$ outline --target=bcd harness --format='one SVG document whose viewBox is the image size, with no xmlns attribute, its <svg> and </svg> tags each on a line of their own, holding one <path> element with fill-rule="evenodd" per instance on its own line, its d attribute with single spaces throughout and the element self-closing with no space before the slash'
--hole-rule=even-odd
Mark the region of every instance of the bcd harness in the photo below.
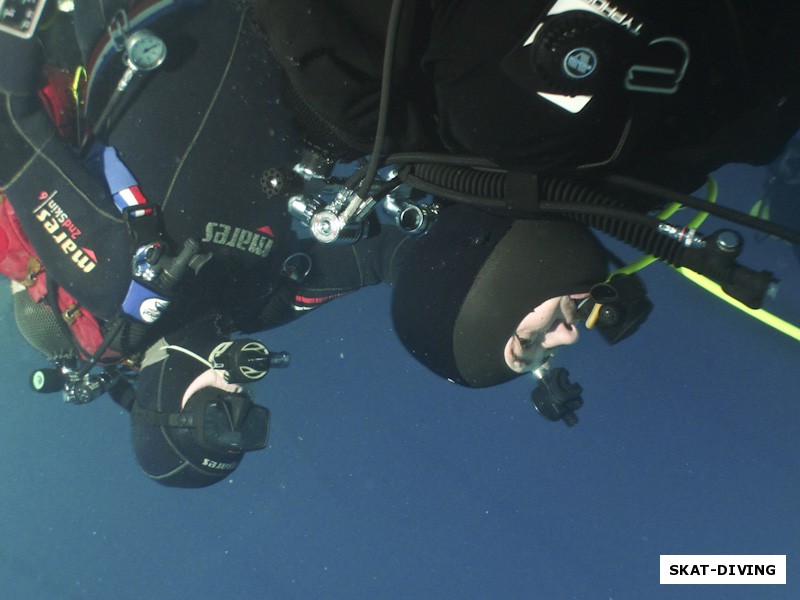
<svg viewBox="0 0 800 600">
<path fill-rule="evenodd" d="M 192 239 L 185 240 L 182 250 L 177 256 L 169 256 L 162 229 L 159 207 L 148 202 L 136 179 L 120 158 L 116 149 L 91 136 L 102 133 L 87 123 L 87 131 L 77 135 L 87 168 L 106 182 L 115 204 L 122 214 L 133 243 L 132 278 L 128 291 L 121 307 L 122 313 L 140 322 L 150 324 L 158 320 L 170 302 L 171 293 L 190 266 L 198 270 L 212 255 L 199 255 L 199 243 Z M 96 45 L 87 66 L 86 77 L 85 102 L 83 108 L 78 101 L 77 114 L 90 115 L 90 103 L 96 96 L 96 83 L 114 57 L 126 51 L 126 39 L 137 32 L 142 32 L 146 26 L 179 9 L 198 4 L 203 0 L 157 0 L 139 3 L 128 12 L 124 8 L 117 11 L 106 28 L 106 32 Z M 127 82 L 136 71 L 130 65 L 123 77 Z M 124 88 L 120 83 L 116 90 L 121 92 Z M 127 56 L 123 55 L 125 63 L 130 64 Z"/>
<path fill-rule="evenodd" d="M 182 8 L 198 4 L 198 0 L 161 0 L 141 3 L 128 15 L 123 9 L 116 13 L 91 58 L 88 71 L 79 65 L 73 79 L 63 71 L 50 67 L 45 68 L 46 81 L 38 95 L 62 139 L 80 151 L 87 170 L 105 182 L 117 207 L 122 215 L 132 242 L 131 278 L 128 290 L 116 317 L 112 318 L 104 331 L 97 319 L 78 304 L 76 299 L 44 274 L 44 267 L 29 242 L 10 203 L 0 190 L 0 250 L 7 249 L 0 261 L 0 272 L 27 289 L 34 303 L 45 300 L 55 315 L 58 327 L 75 348 L 76 358 L 81 362 L 78 370 L 56 363 L 72 383 L 86 380 L 95 364 L 112 364 L 126 358 L 109 347 L 128 322 L 134 321 L 145 327 L 156 322 L 170 303 L 176 287 L 189 267 L 198 270 L 211 258 L 211 254 L 200 254 L 200 244 L 192 239 L 186 239 L 179 253 L 170 254 L 163 231 L 158 205 L 148 203 L 136 179 L 120 158 L 116 150 L 95 137 L 89 126 L 83 133 L 80 126 L 87 125 L 86 101 L 97 96 L 92 89 L 113 57 L 123 51 L 126 37 L 167 14 Z M 64 386 L 65 398 L 82 403 L 80 398 L 67 398 L 68 386 Z M 38 387 L 34 381 L 34 390 L 55 391 Z"/>
</svg>

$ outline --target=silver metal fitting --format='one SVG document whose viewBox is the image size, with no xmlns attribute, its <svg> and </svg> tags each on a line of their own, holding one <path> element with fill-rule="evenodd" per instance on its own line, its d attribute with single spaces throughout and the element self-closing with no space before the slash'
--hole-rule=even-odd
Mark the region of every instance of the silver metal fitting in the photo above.
<svg viewBox="0 0 800 600">
<path fill-rule="evenodd" d="M 331 158 L 323 155 L 313 150 L 307 150 L 300 161 L 293 167 L 293 171 L 307 181 L 327 179 L 331 174 L 335 161 Z"/>
<path fill-rule="evenodd" d="M 413 236 L 419 236 L 424 235 L 428 231 L 438 215 L 438 207 L 435 205 L 420 205 L 404 201 L 399 201 L 392 196 L 387 196 L 383 203 L 384 208 L 389 215 L 392 216 L 397 226 L 406 233 Z"/>
<path fill-rule="evenodd" d="M 313 216 L 321 210 L 321 203 L 315 199 L 300 195 L 290 196 L 287 202 L 287 207 L 289 214 L 304 226 L 308 227 Z"/>
<path fill-rule="evenodd" d="M 718 233 L 715 240 L 717 248 L 725 252 L 736 252 L 741 248 L 742 242 L 742 238 L 736 231 L 730 230 L 723 230 Z"/>
<path fill-rule="evenodd" d="M 148 282 L 152 282 L 159 274 L 155 267 L 159 260 L 163 249 L 159 243 L 152 243 L 140 247 L 135 251 L 132 260 L 133 277 Z"/>
<path fill-rule="evenodd" d="M 311 232 L 315 239 L 322 243 L 330 244 L 334 243 L 339 244 L 355 243 L 361 236 L 363 231 L 362 223 L 349 223 L 341 216 L 329 210 L 323 210 L 316 213 L 311 219 L 309 226 Z"/>
<path fill-rule="evenodd" d="M 663 234 L 674 239 L 686 247 L 691 248 L 704 248 L 706 243 L 698 234 L 697 229 L 688 229 L 684 227 L 679 227 L 666 223 L 661 223 L 658 227 L 658 231 Z"/>
</svg>

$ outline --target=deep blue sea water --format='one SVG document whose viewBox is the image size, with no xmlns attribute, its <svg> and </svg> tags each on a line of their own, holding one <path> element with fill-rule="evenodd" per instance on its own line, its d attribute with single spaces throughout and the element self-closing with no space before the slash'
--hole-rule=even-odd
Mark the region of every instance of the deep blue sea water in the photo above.
<svg viewBox="0 0 800 600">
<path fill-rule="evenodd" d="M 57 395 L 39 396 L 27 389 L 28 372 L 45 364 L 18 334 L 11 315 L 9 292 L 2 293 L 0 461 L 0 598 L 19 600 L 440 599 L 444 600 L 525 599 L 784 599 L 800 597 L 800 344 L 726 305 L 661 264 L 642 272 L 656 308 L 637 336 L 611 348 L 591 331 L 557 359 L 583 387 L 586 404 L 574 429 L 537 416 L 528 398 L 533 381 L 525 378 L 495 389 L 472 392 L 436 379 L 406 355 L 392 334 L 388 288 L 372 288 L 339 300 L 289 326 L 262 336 L 269 348 L 293 352 L 292 368 L 274 372 L 259 385 L 260 400 L 271 408 L 273 419 L 269 449 L 249 456 L 227 482 L 199 491 L 160 488 L 138 472 L 129 444 L 128 417 L 106 397 L 86 406 L 64 405 Z M 660 554 L 787 554 L 787 586 L 659 586 Z M 784 281 L 775 308 L 800 323 L 800 265 L 787 245 L 750 235 L 742 263 L 775 270 Z M 730 166 L 719 173 L 722 203 L 747 210 L 759 196 L 765 170 Z M 614 245 L 628 259 L 636 252 Z M 717 228 L 711 218 L 703 231 Z"/>
</svg>

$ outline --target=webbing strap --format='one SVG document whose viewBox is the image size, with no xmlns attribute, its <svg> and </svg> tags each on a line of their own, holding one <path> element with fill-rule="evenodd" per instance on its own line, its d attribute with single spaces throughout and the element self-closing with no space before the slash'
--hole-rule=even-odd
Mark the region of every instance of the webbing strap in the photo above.
<svg viewBox="0 0 800 600">
<path fill-rule="evenodd" d="M 121 159 L 115 148 L 96 141 L 88 151 L 85 160 L 86 167 L 106 182 L 115 204 L 123 215 L 135 248 L 134 261 L 137 257 L 146 261 L 147 254 L 139 255 L 146 245 L 159 245 L 162 237 L 157 206 L 148 203 L 144 195 L 139 188 L 137 180 Z M 146 323 L 151 323 L 157 320 L 170 301 L 162 294 L 152 289 L 151 284 L 145 285 L 136 279 L 135 272 L 121 308 L 124 313 Z"/>
<path fill-rule="evenodd" d="M 147 207 L 147 200 L 139 188 L 137 180 L 121 159 L 118 153 L 114 147 L 97 142 L 92 147 L 86 157 L 87 163 L 97 174 L 101 174 L 108 186 L 115 204 L 119 211 L 129 216 L 136 217 L 143 216 L 152 212 L 152 208 Z M 137 210 L 130 210 L 136 207 L 143 207 Z"/>
</svg>

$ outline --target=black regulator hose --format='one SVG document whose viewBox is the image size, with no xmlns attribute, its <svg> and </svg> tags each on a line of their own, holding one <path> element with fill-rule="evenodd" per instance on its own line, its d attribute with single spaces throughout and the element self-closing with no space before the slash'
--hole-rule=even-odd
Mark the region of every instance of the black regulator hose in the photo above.
<svg viewBox="0 0 800 600">
<path fill-rule="evenodd" d="M 393 0 L 390 10 L 389 20 L 384 50 L 380 98 L 376 134 L 371 155 L 364 178 L 358 193 L 361 198 L 367 198 L 381 160 L 385 144 L 393 64 L 403 0 Z"/>
<path fill-rule="evenodd" d="M 674 267 L 684 267 L 703 275 L 719 284 L 725 293 L 753 309 L 760 308 L 774 280 L 773 274 L 767 271 L 756 271 L 735 262 L 743 247 L 741 237 L 729 230 L 719 230 L 710 235 L 690 241 L 681 230 L 674 230 L 657 219 L 640 215 L 635 219 L 631 218 L 635 213 L 611 207 L 614 203 L 607 194 L 590 188 L 579 182 L 554 178 L 541 178 L 540 183 L 540 197 L 560 199 L 560 202 L 541 201 L 537 204 L 543 210 L 557 212 L 604 232 Z"/>
<path fill-rule="evenodd" d="M 699 211 L 703 211 L 733 223 L 774 236 L 800 246 L 800 232 L 766 220 L 717 204 L 713 203 L 648 182 L 618 175 L 606 175 L 601 179 L 610 186 L 650 198 L 660 203 L 675 202 Z M 385 161 L 389 164 L 413 164 L 417 177 L 428 178 L 421 174 L 422 165 L 428 165 L 461 167 L 460 171 L 472 171 L 472 168 L 481 170 L 488 179 L 493 179 L 498 175 L 525 175 L 521 173 L 510 172 L 489 160 L 479 157 L 420 152 L 403 152 L 390 155 Z M 439 184 L 440 196 L 458 202 L 467 199 L 477 207 L 505 208 L 506 204 L 497 204 L 493 205 L 484 198 L 469 199 L 470 191 L 462 190 L 466 196 L 460 199 L 455 195 L 447 195 L 448 190 L 441 188 L 442 181 L 432 179 L 424 183 L 434 185 Z M 452 181 L 454 175 L 451 173 L 446 176 Z"/>
<path fill-rule="evenodd" d="M 610 175 L 603 178 L 604 181 L 614 186 L 652 197 L 672 202 L 676 202 L 697 210 L 710 212 L 716 216 L 747 227 L 782 239 L 793 244 L 800 245 L 800 232 L 770 221 L 749 215 L 715 203 L 713 211 L 709 210 L 708 203 L 688 195 L 678 193 L 672 190 L 644 181 L 617 175 Z"/>
<path fill-rule="evenodd" d="M 576 180 L 553 176 L 538 176 L 532 174 L 479 170 L 432 162 L 414 165 L 404 179 L 408 184 L 443 198 L 480 208 L 536 214 L 558 213 L 606 233 L 674 267 L 685 267 L 701 274 L 720 284 L 725 292 L 751 308 L 759 308 L 773 280 L 772 274 L 766 271 L 758 272 L 737 264 L 735 259 L 741 251 L 741 239 L 734 244 L 721 242 L 722 230 L 704 239 L 689 240 L 680 230 L 663 230 L 664 223 L 655 218 L 622 208 L 622 203 L 603 191 Z"/>
</svg>

